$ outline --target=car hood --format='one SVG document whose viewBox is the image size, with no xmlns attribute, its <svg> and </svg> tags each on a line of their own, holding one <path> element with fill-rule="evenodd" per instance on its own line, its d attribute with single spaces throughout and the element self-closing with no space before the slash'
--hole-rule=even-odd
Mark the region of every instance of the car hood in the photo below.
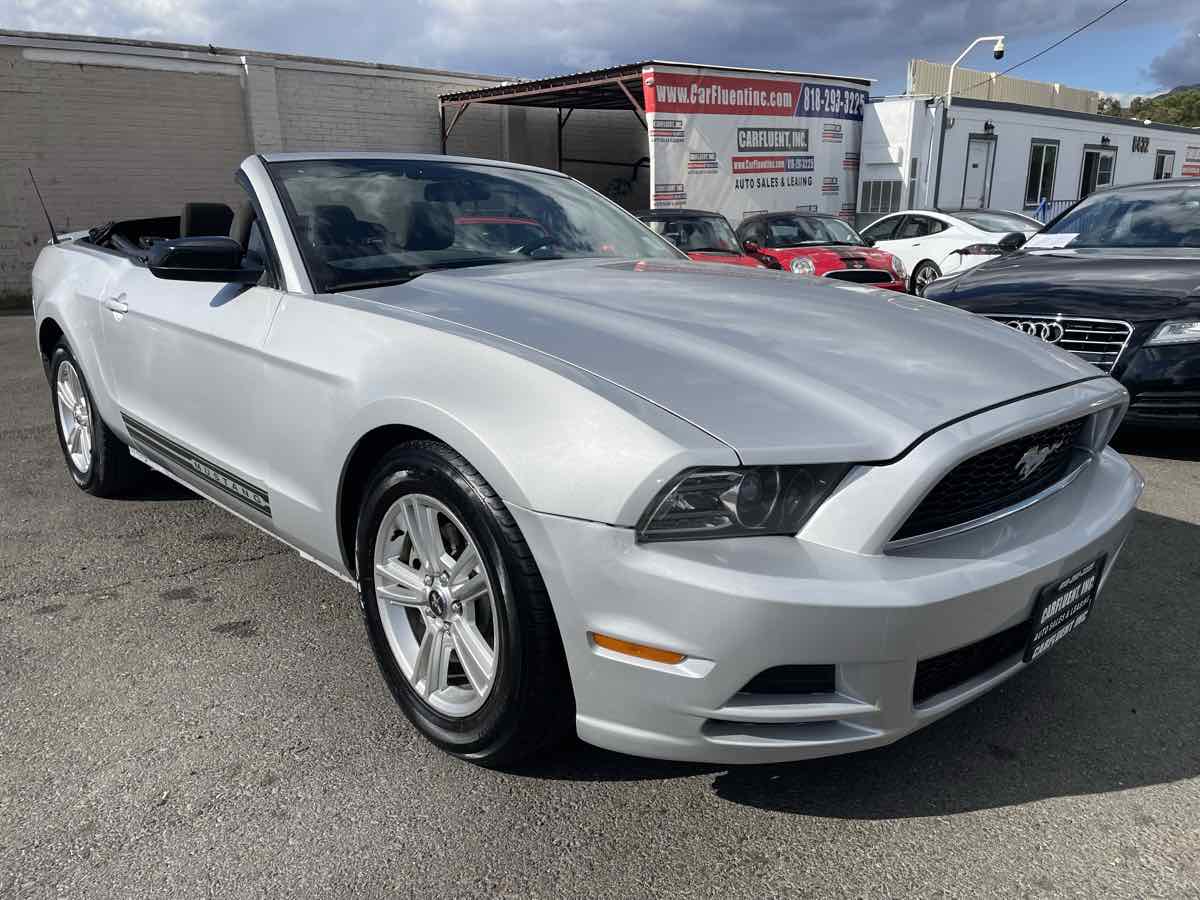
<svg viewBox="0 0 1200 900">
<path fill-rule="evenodd" d="M 1195 311 L 1200 300 L 1200 251 L 1094 249 L 1059 249 L 1053 250 L 1021 251 L 994 259 L 950 279 L 929 294 L 936 299 L 978 313 L 1026 313 L 1121 319 L 1133 322 L 1158 320 Z"/>
<path fill-rule="evenodd" d="M 796 257 L 805 257 L 811 259 L 820 270 L 844 268 L 855 263 L 862 263 L 861 268 L 888 269 L 893 255 L 884 249 L 852 246 L 814 246 L 808 247 L 771 249 L 764 251 L 785 263 Z"/>
<path fill-rule="evenodd" d="M 746 463 L 885 460 L 894 457 L 931 429 L 983 408 L 1099 374 L 1078 359 L 990 321 L 914 297 L 768 271 L 688 263 L 566 260 L 489 266 L 428 273 L 408 283 L 353 292 L 361 299 L 463 326 L 530 347 L 612 381 L 687 420 L 733 447 Z M 480 376 L 464 369 L 463 378 Z"/>
</svg>

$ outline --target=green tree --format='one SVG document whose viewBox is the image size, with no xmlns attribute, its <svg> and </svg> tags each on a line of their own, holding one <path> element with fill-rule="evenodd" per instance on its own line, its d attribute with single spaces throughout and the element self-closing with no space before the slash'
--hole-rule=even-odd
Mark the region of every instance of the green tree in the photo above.
<svg viewBox="0 0 1200 900">
<path fill-rule="evenodd" d="M 1183 88 L 1178 88 L 1168 93 L 1149 98 L 1134 97 L 1130 105 L 1130 116 L 1139 119 L 1149 119 L 1158 123 L 1181 125 L 1191 127 L 1200 127 L 1200 85 Z"/>
<path fill-rule="evenodd" d="M 1118 99 L 1110 97 L 1100 97 L 1098 105 L 1098 114 L 1118 117 L 1122 117 L 1124 112 Z"/>
</svg>

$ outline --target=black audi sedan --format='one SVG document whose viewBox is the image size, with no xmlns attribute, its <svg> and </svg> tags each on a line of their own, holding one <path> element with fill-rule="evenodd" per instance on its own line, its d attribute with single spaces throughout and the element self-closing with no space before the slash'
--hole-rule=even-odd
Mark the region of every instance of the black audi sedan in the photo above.
<svg viewBox="0 0 1200 900">
<path fill-rule="evenodd" d="M 1094 193 L 1047 225 L 1018 251 L 930 284 L 925 296 L 990 318 L 1075 353 L 1121 381 L 1131 393 L 1129 424 L 1200 427 L 1200 180 L 1177 179 L 1115 187 Z"/>
</svg>

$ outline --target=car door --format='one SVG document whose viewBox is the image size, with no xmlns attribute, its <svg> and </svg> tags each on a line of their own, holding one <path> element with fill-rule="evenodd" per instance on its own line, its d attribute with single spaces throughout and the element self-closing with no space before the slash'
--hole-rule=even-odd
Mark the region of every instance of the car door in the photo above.
<svg viewBox="0 0 1200 900">
<path fill-rule="evenodd" d="M 907 214 L 898 214 L 878 221 L 862 232 L 863 236 L 874 238 L 876 246 L 891 253 L 900 258 L 908 271 L 912 272 L 914 267 L 920 259 L 919 252 L 919 243 L 915 244 L 911 237 L 906 236 L 910 230 L 909 221 L 921 218 Z"/>
<path fill-rule="evenodd" d="M 198 490 L 264 525 L 271 516 L 264 478 L 265 461 L 256 453 L 263 367 L 261 348 L 282 295 L 269 267 L 261 284 L 252 286 L 158 279 L 144 266 L 135 266 L 109 284 L 104 325 L 104 354 L 110 362 L 120 412 L 134 448 L 194 484 Z M 262 242 L 261 232 L 252 229 L 251 245 Z"/>
</svg>

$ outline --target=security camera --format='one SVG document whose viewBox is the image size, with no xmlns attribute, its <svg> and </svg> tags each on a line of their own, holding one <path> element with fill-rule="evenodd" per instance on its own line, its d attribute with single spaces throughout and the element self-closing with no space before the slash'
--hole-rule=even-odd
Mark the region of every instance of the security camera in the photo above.
<svg viewBox="0 0 1200 900">
<path fill-rule="evenodd" d="M 993 55 L 996 60 L 1003 59 L 1005 52 L 1005 47 L 1004 38 L 1002 37 L 994 44 Z"/>
</svg>

